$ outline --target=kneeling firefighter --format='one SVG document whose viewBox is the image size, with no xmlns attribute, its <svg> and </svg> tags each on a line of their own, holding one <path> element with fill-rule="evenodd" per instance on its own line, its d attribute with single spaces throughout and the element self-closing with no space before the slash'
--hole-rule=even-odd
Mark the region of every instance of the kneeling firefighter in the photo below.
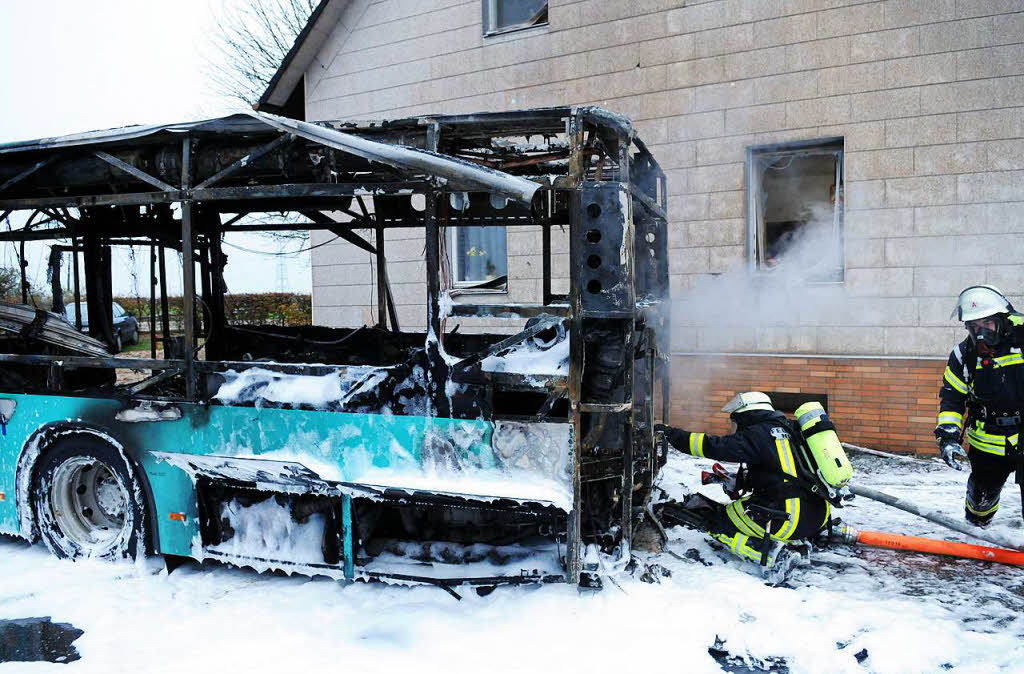
<svg viewBox="0 0 1024 674">
<path fill-rule="evenodd" d="M 772 568 L 779 560 L 786 544 L 813 537 L 829 526 L 831 515 L 830 502 L 839 506 L 840 491 L 852 476 L 852 469 L 832 425 L 819 403 L 808 403 L 800 407 L 793 422 L 774 409 L 768 396 L 760 391 L 737 394 L 723 409 L 733 422 L 733 434 L 716 436 L 661 426 L 670 444 L 697 457 L 743 464 L 734 478 L 718 479 L 733 501 L 727 505 L 698 497 L 703 527 L 736 556 Z M 687 502 L 682 509 L 696 505 Z"/>
<path fill-rule="evenodd" d="M 935 435 L 942 458 L 952 467 L 960 470 L 959 459 L 968 459 L 971 467 L 965 502 L 965 518 L 975 525 L 985 526 L 992 520 L 999 506 L 1000 493 L 1009 475 L 1015 473 L 1024 501 L 1024 453 L 1021 436 L 1024 426 L 1024 316 L 1016 312 L 1006 297 L 995 286 L 979 285 L 963 289 L 951 317 L 962 321 L 969 336 L 953 348 L 948 360 L 939 394 L 940 405 Z M 960 443 L 965 431 L 970 451 L 965 452 Z"/>
</svg>

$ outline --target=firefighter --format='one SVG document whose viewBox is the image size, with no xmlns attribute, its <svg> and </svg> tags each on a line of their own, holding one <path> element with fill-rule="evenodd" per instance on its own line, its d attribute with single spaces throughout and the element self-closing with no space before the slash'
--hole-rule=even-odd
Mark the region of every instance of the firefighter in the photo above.
<svg viewBox="0 0 1024 674">
<path fill-rule="evenodd" d="M 732 502 L 725 505 L 706 499 L 690 499 L 683 508 L 693 507 L 699 500 L 704 528 L 735 555 L 765 567 L 765 575 L 785 557 L 794 562 L 797 556 L 786 550 L 786 544 L 815 536 L 828 525 L 831 510 L 828 501 L 810 492 L 806 482 L 798 478 L 798 457 L 794 444 L 800 441 L 798 433 L 782 413 L 774 409 L 768 396 L 761 392 L 745 392 L 735 396 L 722 410 L 730 415 L 733 431 L 730 435 L 714 436 L 662 426 L 666 439 L 677 449 L 697 457 L 743 464 L 735 478 L 723 485 Z"/>
<path fill-rule="evenodd" d="M 953 348 L 948 360 L 939 394 L 940 405 L 935 434 L 941 457 L 952 468 L 962 471 L 961 460 L 969 461 L 971 472 L 967 484 L 965 518 L 979 527 L 989 524 L 997 511 L 1002 487 L 1011 473 L 1016 473 L 1016 483 L 1022 484 L 1022 457 L 1020 433 L 1024 411 L 1024 357 L 1020 351 L 1024 341 L 1024 317 L 1015 312 L 1010 302 L 996 287 L 978 284 L 964 289 L 950 318 L 964 322 L 969 336 Z M 969 450 L 965 452 L 960 443 L 965 431 Z"/>
</svg>

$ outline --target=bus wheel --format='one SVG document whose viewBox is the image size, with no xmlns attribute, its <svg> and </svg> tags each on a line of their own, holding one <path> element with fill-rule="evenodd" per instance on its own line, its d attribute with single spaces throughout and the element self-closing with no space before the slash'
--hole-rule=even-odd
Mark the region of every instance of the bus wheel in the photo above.
<svg viewBox="0 0 1024 674">
<path fill-rule="evenodd" d="M 90 557 L 107 559 L 134 558 L 137 552 L 143 552 L 145 505 L 132 471 L 119 451 L 98 437 L 83 434 L 66 436 L 54 442 L 37 464 L 32 491 L 32 502 L 42 540 L 56 557 L 76 559 Z"/>
</svg>

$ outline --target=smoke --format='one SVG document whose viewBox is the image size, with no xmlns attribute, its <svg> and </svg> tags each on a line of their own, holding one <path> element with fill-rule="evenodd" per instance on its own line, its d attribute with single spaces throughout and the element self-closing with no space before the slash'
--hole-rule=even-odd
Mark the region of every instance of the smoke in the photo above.
<svg viewBox="0 0 1024 674">
<path fill-rule="evenodd" d="M 841 237 L 836 236 L 831 203 L 808 204 L 800 221 L 806 223 L 783 232 L 762 254 L 761 269 L 752 269 L 747 265 L 716 275 L 701 277 L 674 303 L 673 314 L 678 317 L 676 325 L 697 330 L 697 351 L 731 350 L 756 347 L 758 328 L 799 328 L 830 324 L 842 314 L 845 295 L 842 286 L 824 281 L 841 280 L 842 254 Z"/>
</svg>

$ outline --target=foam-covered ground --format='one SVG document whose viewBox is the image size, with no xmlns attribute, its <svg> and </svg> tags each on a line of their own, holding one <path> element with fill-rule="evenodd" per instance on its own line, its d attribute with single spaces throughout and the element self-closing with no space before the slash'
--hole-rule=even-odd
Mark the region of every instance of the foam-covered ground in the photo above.
<svg viewBox="0 0 1024 674">
<path fill-rule="evenodd" d="M 60 667 L 72 672 L 284 672 L 326 668 L 363 672 L 609 672 L 720 672 L 723 668 L 707 651 L 712 645 L 754 661 L 782 660 L 791 672 L 1024 672 L 1024 569 L 878 550 L 837 549 L 814 554 L 814 564 L 796 569 L 787 587 L 769 587 L 732 562 L 725 562 L 695 533 L 675 527 L 668 547 L 681 557 L 641 554 L 644 560 L 664 566 L 673 574 L 656 585 L 622 574 L 600 592 L 581 592 L 563 585 L 499 589 L 484 598 L 466 590 L 460 603 L 436 588 L 337 583 L 329 580 L 277 576 L 215 565 L 188 564 L 167 574 L 158 558 L 138 565 L 56 561 L 43 547 L 0 538 L 0 618 L 50 617 L 85 630 L 75 644 L 82 657 L 72 664 L 22 663 L 1 665 L 0 671 L 42 671 Z M 910 463 L 857 458 L 858 481 L 897 496 L 923 501 L 959 515 L 966 476 L 931 462 Z M 955 538 L 954 534 L 906 514 L 860 499 L 840 513 L 860 528 Z M 661 479 L 666 490 L 677 495 L 695 485 L 701 462 L 674 454 Z M 997 520 L 999 531 L 1024 541 L 1018 493 L 1008 485 Z"/>
</svg>

